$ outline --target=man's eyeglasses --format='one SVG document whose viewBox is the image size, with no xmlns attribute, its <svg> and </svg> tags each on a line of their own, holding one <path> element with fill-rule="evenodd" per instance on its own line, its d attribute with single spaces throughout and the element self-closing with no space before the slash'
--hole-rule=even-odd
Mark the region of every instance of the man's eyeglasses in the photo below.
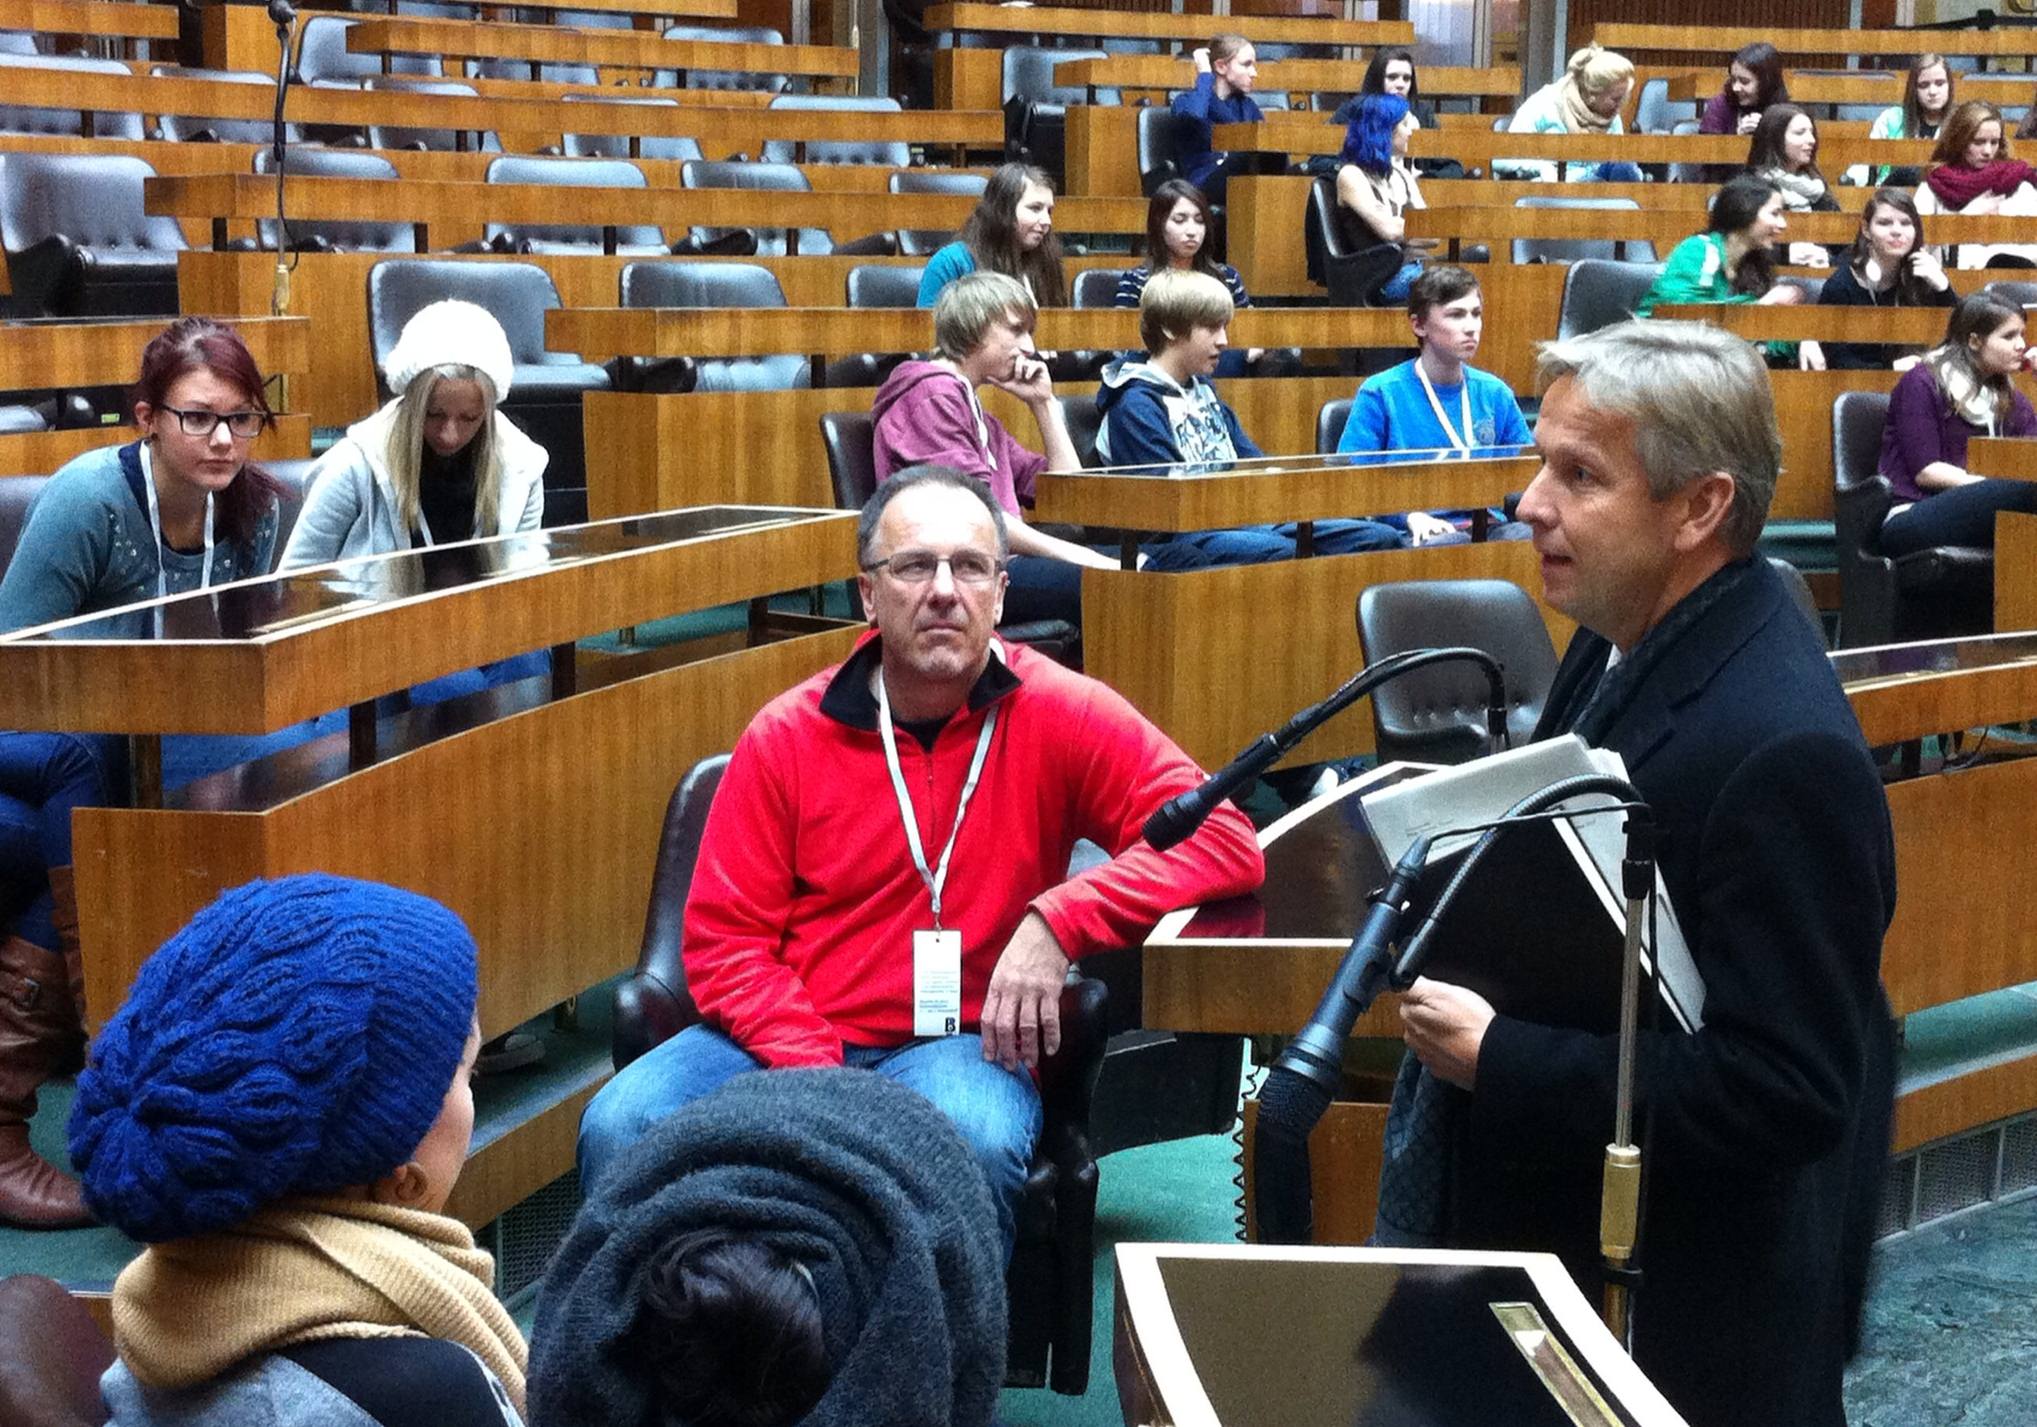
<svg viewBox="0 0 2037 1427">
<path fill-rule="evenodd" d="M 927 551 L 915 550 L 902 552 L 861 566 L 865 572 L 888 571 L 892 578 L 903 584 L 912 585 L 924 584 L 934 578 L 941 564 L 946 563 L 954 580 L 959 584 L 982 586 L 992 583 L 1003 568 L 1002 562 L 987 554 L 974 550 L 962 550 L 946 557 Z"/>
<path fill-rule="evenodd" d="M 188 410 L 159 405 L 156 409 L 176 416 L 183 435 L 189 437 L 210 439 L 223 423 L 236 439 L 251 439 L 259 435 L 269 423 L 270 415 L 258 409 L 220 413 L 203 410 Z"/>
</svg>

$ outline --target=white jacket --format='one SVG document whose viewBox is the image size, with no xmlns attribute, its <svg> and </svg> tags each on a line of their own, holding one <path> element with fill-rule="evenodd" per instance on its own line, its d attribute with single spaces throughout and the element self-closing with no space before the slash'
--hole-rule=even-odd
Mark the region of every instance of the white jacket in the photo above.
<svg viewBox="0 0 2037 1427">
<path fill-rule="evenodd" d="M 277 569 L 281 571 L 411 548 L 410 530 L 400 528 L 393 485 L 386 461 L 387 442 L 399 402 L 394 401 L 353 426 L 316 462 L 304 504 Z M 510 534 L 538 528 L 543 514 L 543 474 L 550 456 L 498 411 L 492 417 L 501 474 L 497 529 L 476 536 Z"/>
</svg>

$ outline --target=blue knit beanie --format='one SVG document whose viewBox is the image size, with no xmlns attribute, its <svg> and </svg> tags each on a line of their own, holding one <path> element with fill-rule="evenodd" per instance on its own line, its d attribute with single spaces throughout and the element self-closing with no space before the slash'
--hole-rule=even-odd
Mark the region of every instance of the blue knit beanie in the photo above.
<svg viewBox="0 0 2037 1427">
<path fill-rule="evenodd" d="M 477 997 L 476 945 L 461 918 L 425 896 L 382 885 L 320 874 L 249 883 L 222 895 L 147 960 L 121 1008 L 93 1044 L 90 1066 L 80 1075 L 69 1130 L 70 1152 L 94 1214 L 138 1240 L 154 1242 L 225 1229 L 285 1195 L 325 1193 L 373 1182 L 407 1161 L 438 1117 L 463 1053 Z"/>
</svg>

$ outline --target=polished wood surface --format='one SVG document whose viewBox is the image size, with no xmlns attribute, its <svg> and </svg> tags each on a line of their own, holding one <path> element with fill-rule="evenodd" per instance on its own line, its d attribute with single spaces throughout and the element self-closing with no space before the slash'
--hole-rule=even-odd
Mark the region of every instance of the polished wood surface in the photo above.
<svg viewBox="0 0 2037 1427">
<path fill-rule="evenodd" d="M 0 470 L 24 473 L 49 473 L 88 451 L 135 439 L 138 433 L 132 426 L 90 427 L 0 435 Z M 313 423 L 303 415 L 283 415 L 250 446 L 250 459 L 258 462 L 311 457 Z"/>
<path fill-rule="evenodd" d="M 1329 693 L 1364 664 L 1354 614 L 1359 593 L 1373 584 L 1425 578 L 1496 578 L 1538 589 L 1537 558 L 1528 542 L 1507 541 L 1292 560 L 1164 574 L 1090 569 L 1083 571 L 1084 669 L 1125 696 L 1205 767 L 1218 767 L 1254 739 Z M 1328 724 L 1304 741 L 1283 764 L 1295 766 L 1371 752 L 1370 720 L 1348 716 Z M 1149 958 L 1145 974 L 1147 1026 L 1186 1029 L 1154 1016 L 1155 965 Z M 1271 969 L 1255 963 L 1250 978 L 1256 991 L 1271 983 Z M 1277 612 L 1277 624 L 1239 618 L 1240 611 Z M 1301 1019 L 1283 1019 L 1262 1029 L 1292 1030 Z M 1304 1017 L 1323 983 L 1320 976 L 1301 1011 Z"/>
<path fill-rule="evenodd" d="M 1414 157 L 1455 158 L 1469 167 L 1489 168 L 1495 159 L 1600 162 L 1621 160 L 1642 164 L 1697 163 L 1739 166 L 1745 163 L 1748 141 L 1740 136 L 1635 134 L 1608 135 L 1514 134 L 1454 128 L 1420 130 L 1410 140 L 1409 151 Z M 1344 131 L 1324 122 L 1318 113 L 1277 112 L 1256 124 L 1214 124 L 1212 143 L 1219 150 L 1266 152 L 1295 155 L 1339 153 Z M 1820 168 L 1832 174 L 1853 163 L 1926 164 L 1933 145 L 1927 140 L 1871 140 L 1834 133 L 1832 126 L 1821 126 Z"/>
<path fill-rule="evenodd" d="M 1222 33 L 1238 33 L 1256 41 L 1333 46 L 1411 45 L 1415 40 L 1413 25 L 1405 21 L 1362 21 L 1264 16 L 1224 16 L 966 3 L 929 6 L 921 22 L 931 32 L 1013 35 L 1051 35 L 1087 38 L 1144 38 L 1185 43 L 1200 42 Z"/>
<path fill-rule="evenodd" d="M 1928 48 L 1951 56 L 2037 56 L 2037 31 L 2016 28 L 1940 30 L 1739 27 L 1731 26 L 1634 24 L 1601 22 L 1593 29 L 1593 38 L 1604 47 L 1631 54 L 1661 51 L 1698 52 L 1728 56 L 1752 42 L 1773 43 L 1785 57 L 1802 54 L 1910 57 Z"/>
<path fill-rule="evenodd" d="M 153 4 L 107 3 L 103 0 L 10 0 L 0 11 L 0 27 L 51 34 L 156 40 L 176 40 L 179 32 L 178 10 L 170 6 Z"/>
<path fill-rule="evenodd" d="M 409 223 L 426 235 L 425 247 L 443 224 L 470 226 L 477 221 L 527 225 L 654 226 L 678 230 L 691 226 L 827 229 L 843 238 L 903 228 L 958 229 L 978 201 L 963 194 L 809 193 L 729 188 L 561 188 L 546 184 L 391 182 L 384 180 L 293 176 L 285 180 L 287 212 L 300 221 L 332 220 Z M 179 217 L 212 216 L 216 222 L 257 219 L 275 213 L 276 180 L 252 174 L 207 174 L 145 179 L 145 203 L 151 212 Z M 1070 197 L 1056 204 L 1055 224 L 1063 232 L 1144 233 L 1146 204 L 1139 200 Z M 911 118 L 903 114 L 860 117 Z"/>
<path fill-rule="evenodd" d="M 361 19 L 347 32 L 347 48 L 354 53 L 522 60 L 685 71 L 707 70 L 854 79 L 859 71 L 860 51 L 847 47 L 667 39 L 655 32 L 613 29 L 583 30 L 559 26 L 410 18 Z"/>
<path fill-rule="evenodd" d="M 2037 1109 L 2037 1056 L 2024 1056 L 1980 1067 L 1955 1076 L 1906 1090 L 1896 1101 L 1891 1150 L 1898 1155 L 1953 1135 Z"/>
<path fill-rule="evenodd" d="M 1377 1215 L 1379 1181 L 1383 1168 L 1383 1143 L 1388 1104 L 1376 1101 L 1342 1099 L 1332 1102 L 1308 1137 L 1313 1243 L 1363 1245 L 1372 1235 Z M 1257 1218 L 1256 1140 L 1260 1102 L 1256 1097 L 1245 1100 L 1241 1112 L 1244 1139 L 1241 1159 L 1245 1183 L 1246 1242 L 1261 1242 Z"/>
<path fill-rule="evenodd" d="M 2037 516 L 2015 512 L 2002 512 L 1997 515 L 1995 549 L 1995 628 L 1998 632 L 2037 630 Z"/>
<path fill-rule="evenodd" d="M 477 1230 L 557 1179 L 562 1167 L 575 1163 L 579 1122 L 588 1102 L 609 1077 L 605 1065 L 599 1078 L 549 1106 L 530 1119 L 484 1143 L 474 1143 L 443 1212 Z"/>
<path fill-rule="evenodd" d="M 1248 462 L 1207 474 L 1192 467 L 1151 474 L 1133 468 L 1041 475 L 1036 481 L 1036 518 L 1047 521 L 1157 531 L 1198 531 L 1245 525 L 1499 505 L 1507 494 L 1525 489 L 1540 465 L 1529 456 L 1362 465 L 1363 457 L 1329 457 L 1256 469 Z"/>
<path fill-rule="evenodd" d="M 687 610 L 730 604 L 851 574 L 855 568 L 848 515 L 823 509 L 797 513 L 801 519 L 762 528 L 683 539 L 609 556 L 568 561 L 517 575 L 333 611 L 246 639 L 161 644 L 145 640 L 91 640 L 13 635 L 0 640 L 0 727 L 143 734 L 265 733 L 446 674 Z M 549 535 L 504 538 L 531 543 L 532 558 L 543 559 Z"/>
<path fill-rule="evenodd" d="M 1408 210 L 1405 215 L 1409 237 L 1490 244 L 1493 263 L 1510 262 L 1514 239 L 1605 240 L 1651 240 L 1661 258 L 1700 227 L 1693 213 L 1669 210 L 1468 207 L 1432 207 Z M 1929 222 L 1929 237 L 1933 243 L 2010 243 L 2029 239 L 2030 219 L 2002 214 L 1980 215 L 1934 215 Z M 1786 239 L 1832 245 L 1850 244 L 1859 230 L 1859 217 L 1846 211 L 1789 215 Z M 1933 310 L 1943 324 L 1943 311 Z"/>
<path fill-rule="evenodd" d="M 591 11 L 657 17 L 735 20 L 739 18 L 738 0 L 590 0 L 590 4 L 577 0 L 518 0 L 516 9 L 548 11 Z"/>
<path fill-rule="evenodd" d="M 126 385 L 134 380 L 143 347 L 169 325 L 169 319 L 0 324 L 0 378 L 12 390 L 99 385 Z M 302 373 L 308 369 L 311 323 L 305 318 L 228 317 L 265 375 Z"/>
<path fill-rule="evenodd" d="M 1974 437 L 1968 444 L 1966 469 L 1971 473 L 1984 476 L 2025 480 L 2037 480 L 2037 438 Z"/>
<path fill-rule="evenodd" d="M 1702 321 L 1755 341 L 1804 341 L 1933 346 L 1944 340 L 1950 309 L 1926 307 L 1857 307 L 1820 305 L 1714 304 L 1664 304 L 1651 314 L 1657 319 Z"/>
<path fill-rule="evenodd" d="M 1908 75 L 1903 72 L 1816 73 L 1791 71 L 1786 77 L 1791 100 L 1803 105 L 1901 104 Z M 2022 107 L 2031 101 L 2033 75 L 1960 74 L 1958 86 L 1959 101 L 1983 100 L 1996 105 Z M 1669 99 L 1702 103 L 1720 91 L 1718 74 L 1702 73 L 1670 79 Z"/>
<path fill-rule="evenodd" d="M 1180 91 L 1194 86 L 1196 72 L 1189 58 L 1164 55 L 1119 55 L 1108 58 L 1070 61 L 1054 67 L 1056 85 L 1083 86 L 1093 91 L 1102 87 Z M 1368 64 L 1358 60 L 1268 59 L 1258 66 L 1256 84 L 1258 90 L 1294 94 L 1354 94 L 1360 89 Z M 1516 97 L 1521 91 L 1520 70 L 1515 66 L 1472 67 L 1424 66 L 1420 74 L 1422 97 Z"/>
<path fill-rule="evenodd" d="M 438 899 L 463 917 L 482 951 L 479 1016 L 485 1036 L 494 1036 L 634 964 L 666 801 L 684 772 L 700 758 L 728 748 L 762 703 L 847 652 L 855 633 L 847 629 L 773 643 L 629 679 L 441 738 L 265 808 L 205 810 L 80 809 L 73 828 L 89 1003 L 96 1022 L 117 1006 L 144 958 L 220 891 L 252 879 L 315 870 L 399 884 Z M 844 568 L 853 561 L 845 530 L 835 530 Z M 689 607 L 683 594 L 665 608 Z"/>
<path fill-rule="evenodd" d="M 1859 672 L 1861 662 L 1882 654 L 1844 650 L 1833 655 L 1856 717 L 1870 746 L 1890 746 L 1954 730 L 2025 721 L 2037 706 L 2037 661 L 2010 659 L 1941 666 L 1930 656 L 1940 646 L 1920 644 L 1890 647 L 1900 656 L 1895 672 Z M 1969 642 L 1968 649 L 1983 650 L 1986 645 Z"/>
<path fill-rule="evenodd" d="M 547 345 L 598 361 L 614 356 L 730 356 L 783 354 L 930 351 L 934 346 L 931 310 L 837 308 L 729 309 L 621 308 L 555 310 L 546 314 Z M 1384 308 L 1248 308 L 1237 314 L 1228 328 L 1230 345 L 1238 348 L 1389 346 L 1410 345 L 1411 337 L 1404 314 Z M 1138 350 L 1141 346 L 1136 308 L 1052 308 L 1041 311 L 1033 336 L 1042 350 Z"/>
<path fill-rule="evenodd" d="M 737 140 L 759 146 L 765 139 L 883 141 L 994 148 L 1003 144 L 1003 116 L 995 111 L 923 111 L 884 113 L 726 107 L 570 103 L 562 99 L 521 99 L 417 93 L 398 89 L 356 90 L 293 88 L 286 103 L 286 119 L 300 123 L 538 134 L 579 133 Z M 147 100 L 139 100 L 138 82 L 128 77 L 25 67 L 8 71 L 10 104 L 98 112 L 133 112 L 139 103 L 150 113 L 262 120 L 272 118 L 273 93 L 260 85 L 157 76 L 145 81 Z"/>
</svg>

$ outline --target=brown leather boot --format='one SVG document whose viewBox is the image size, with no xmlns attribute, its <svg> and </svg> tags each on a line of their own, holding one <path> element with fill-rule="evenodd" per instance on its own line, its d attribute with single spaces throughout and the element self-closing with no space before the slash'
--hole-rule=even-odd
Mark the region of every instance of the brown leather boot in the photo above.
<svg viewBox="0 0 2037 1427">
<path fill-rule="evenodd" d="M 75 1034 L 68 1037 L 57 1053 L 52 1069 L 57 1074 L 73 1074 L 84 1066 L 87 1038 L 87 1019 L 79 925 L 73 868 L 66 865 L 50 868 L 47 875 L 52 899 L 52 922 L 57 933 L 63 958 Z"/>
<path fill-rule="evenodd" d="M 65 1040 L 77 1034 L 60 953 L 41 948 L 18 936 L 0 941 L 0 1219 L 25 1227 L 54 1228 L 92 1223 L 77 1182 L 34 1153 L 29 1143 L 28 1123 L 36 1108 L 37 1094 Z"/>
</svg>

